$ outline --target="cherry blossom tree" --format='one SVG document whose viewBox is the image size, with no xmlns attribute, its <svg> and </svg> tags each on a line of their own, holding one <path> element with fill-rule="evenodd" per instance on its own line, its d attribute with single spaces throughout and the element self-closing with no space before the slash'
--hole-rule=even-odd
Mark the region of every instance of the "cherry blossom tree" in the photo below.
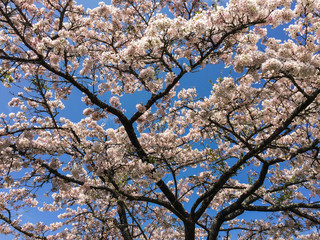
<svg viewBox="0 0 320 240">
<path fill-rule="evenodd" d="M 86 9 L 72 0 L 0 0 L 0 73 L 2 84 L 15 95 L 8 104 L 13 109 L 10 114 L 0 114 L 0 141 L 0 234 L 13 235 L 18 239 L 180 239 L 192 240 L 197 239 L 319 239 L 320 213 L 319 109 L 320 105 L 320 0 L 231 0 L 226 3 L 195 0 L 114 0 L 109 4 L 101 2 L 95 9 Z M 205 97 L 195 88 L 184 88 L 185 77 L 218 63 L 234 69 L 235 73 L 212 82 L 212 92 Z M 74 121 L 64 114 L 73 106 L 68 103 L 75 98 L 84 106 L 81 120 Z M 51 212 L 57 217 L 40 222 L 27 218 L 28 212 Z M 272 38 L 267 32 L 274 28 L 280 32 L 285 27 L 286 39 Z M 127 95 L 136 101 L 136 110 L 129 110 L 124 99 Z M 194 78 L 195 82 L 207 83 L 208 79 Z M 146 100 L 139 99 L 137 94 L 144 94 Z M 116 122 L 110 126 L 105 119 Z"/>
</svg>

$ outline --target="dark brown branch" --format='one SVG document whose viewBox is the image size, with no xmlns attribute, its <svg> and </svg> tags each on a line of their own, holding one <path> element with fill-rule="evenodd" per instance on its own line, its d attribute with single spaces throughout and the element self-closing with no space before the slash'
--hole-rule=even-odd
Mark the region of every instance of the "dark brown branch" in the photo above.
<svg viewBox="0 0 320 240">
<path fill-rule="evenodd" d="M 216 238 L 218 236 L 219 230 L 222 224 L 226 219 L 227 215 L 227 219 L 231 219 L 241 214 L 242 214 L 243 210 L 242 203 L 250 196 L 260 187 L 263 185 L 266 176 L 268 172 L 269 165 L 265 163 L 262 167 L 259 177 L 255 183 L 251 185 L 251 187 L 246 191 L 232 204 L 218 213 L 212 225 L 208 236 L 208 240 L 212 240 Z"/>
<path fill-rule="evenodd" d="M 288 118 L 283 122 L 281 126 L 274 130 L 274 132 L 265 140 L 258 146 L 250 151 L 227 171 L 221 175 L 220 179 L 214 184 L 210 190 L 206 192 L 198 198 L 192 207 L 191 212 L 193 218 L 198 219 L 206 209 L 214 197 L 231 176 L 249 159 L 255 156 L 266 149 L 270 144 L 273 141 L 277 138 L 279 134 L 286 129 L 291 123 L 293 119 L 309 106 L 320 93 L 320 89 L 315 90 L 308 98 L 297 107 L 294 110 Z M 201 204 L 200 208 L 195 212 L 200 203 Z"/>
<path fill-rule="evenodd" d="M 120 230 L 124 239 L 125 240 L 133 240 L 133 238 L 129 230 L 129 225 L 127 220 L 125 204 L 124 203 L 122 200 L 118 200 L 117 203 L 118 207 L 117 210 L 120 220 L 120 224 L 118 223 L 116 224 L 117 226 Z M 115 222 L 117 222 L 116 220 Z"/>
<path fill-rule="evenodd" d="M 19 232 L 24 234 L 25 235 L 34 239 L 40 239 L 44 240 L 48 239 L 46 237 L 42 237 L 31 232 L 26 231 L 22 229 L 22 227 L 14 223 L 13 221 L 2 214 L 0 212 L 0 219 L 7 223 L 8 224 Z"/>
<path fill-rule="evenodd" d="M 285 205 L 281 205 L 263 206 L 252 206 L 254 205 L 243 206 L 243 209 L 247 211 L 258 211 L 271 212 L 292 210 L 301 208 L 316 209 L 320 209 L 320 204 L 318 203 L 290 203 L 292 204 Z M 319 222 L 320 224 L 320 219 Z"/>
</svg>

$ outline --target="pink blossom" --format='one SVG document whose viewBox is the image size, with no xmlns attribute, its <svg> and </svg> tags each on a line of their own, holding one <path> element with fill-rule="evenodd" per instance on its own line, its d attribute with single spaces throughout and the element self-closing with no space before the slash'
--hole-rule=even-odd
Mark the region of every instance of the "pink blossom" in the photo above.
<svg viewBox="0 0 320 240">
<path fill-rule="evenodd" d="M 112 106 L 117 108 L 118 107 L 121 105 L 119 98 L 115 96 L 111 97 L 109 101 L 111 105 Z"/>
</svg>

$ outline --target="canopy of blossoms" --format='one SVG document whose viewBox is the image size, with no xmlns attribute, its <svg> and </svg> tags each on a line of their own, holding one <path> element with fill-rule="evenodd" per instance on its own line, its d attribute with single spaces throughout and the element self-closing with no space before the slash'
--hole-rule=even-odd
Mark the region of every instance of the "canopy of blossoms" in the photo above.
<svg viewBox="0 0 320 240">
<path fill-rule="evenodd" d="M 319 157 L 320 57 L 319 53 L 320 33 L 320 0 L 235 0 L 214 2 L 197 0 L 114 0 L 109 4 L 101 2 L 95 9 L 86 9 L 72 0 L 0 0 L 0 78 L 4 87 L 14 95 L 9 103 L 11 114 L 0 114 L 0 234 L 13 236 L 17 239 L 144 239 L 184 239 L 188 240 L 201 239 L 320 239 L 320 162 Z M 212 92 L 204 97 L 196 88 L 184 88 L 184 79 L 194 74 L 193 82 L 207 83 L 209 78 L 196 78 L 197 72 L 215 64 L 232 68 L 236 73 L 212 81 Z M 83 111 L 79 120 L 68 118 L 65 113 L 72 110 L 71 100 L 76 98 Z M 132 96 L 136 109 L 128 111 L 124 96 Z M 54 217 L 37 221 L 31 217 L 44 212 Z M 270 37 L 270 31 L 286 32 L 285 37 Z M 105 123 L 107 119 L 116 123 L 110 125 Z M 143 93 L 144 99 L 133 97 Z"/>
</svg>

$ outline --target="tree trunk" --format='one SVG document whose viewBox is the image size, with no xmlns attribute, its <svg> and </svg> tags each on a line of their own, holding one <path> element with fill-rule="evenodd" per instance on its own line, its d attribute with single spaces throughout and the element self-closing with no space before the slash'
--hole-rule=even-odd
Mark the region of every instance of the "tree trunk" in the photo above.
<svg viewBox="0 0 320 240">
<path fill-rule="evenodd" d="M 219 231 L 217 230 L 213 230 L 215 231 L 211 231 L 209 232 L 207 240 L 217 240 L 218 235 Z"/>
<path fill-rule="evenodd" d="M 184 223 L 185 229 L 185 240 L 195 240 L 195 225 L 194 223 L 186 222 L 188 223 Z"/>
</svg>

